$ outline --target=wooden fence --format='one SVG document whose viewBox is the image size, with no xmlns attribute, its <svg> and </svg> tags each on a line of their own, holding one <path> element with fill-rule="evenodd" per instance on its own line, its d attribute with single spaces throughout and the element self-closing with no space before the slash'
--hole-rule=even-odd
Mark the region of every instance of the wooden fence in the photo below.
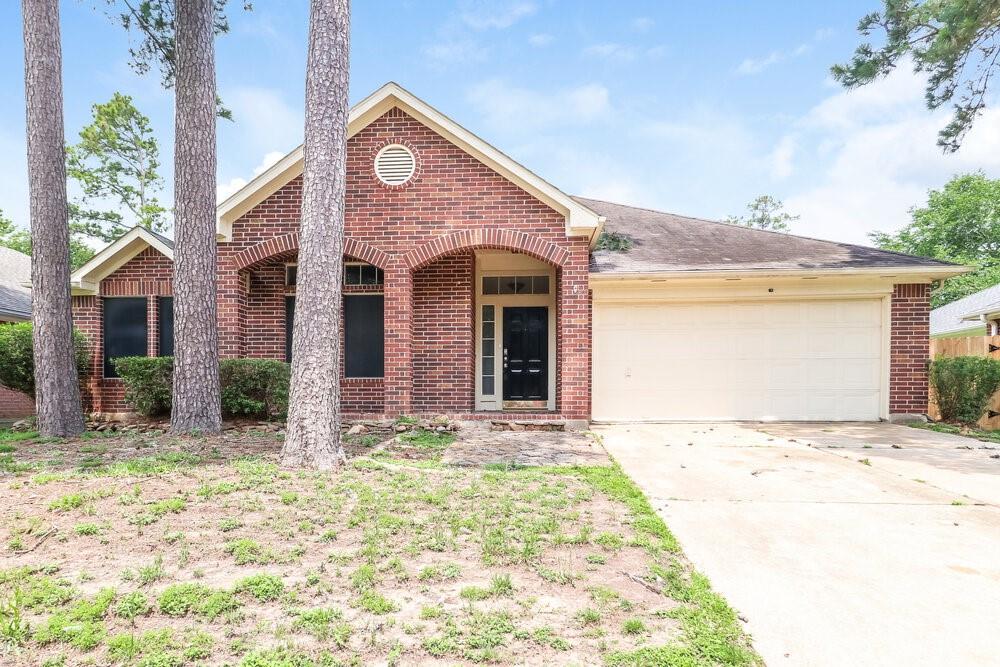
<svg viewBox="0 0 1000 667">
<path fill-rule="evenodd" d="M 931 339 L 930 344 L 931 357 L 983 356 L 992 358 L 1000 359 L 1000 336 L 980 336 L 974 337 Z M 988 430 L 1000 430 L 1000 415 L 990 417 L 990 412 L 1000 413 L 1000 391 L 991 398 L 987 414 L 982 417 L 977 424 L 981 428 Z M 939 413 L 932 394 L 929 407 L 928 413 L 932 418 L 939 419 Z"/>
</svg>

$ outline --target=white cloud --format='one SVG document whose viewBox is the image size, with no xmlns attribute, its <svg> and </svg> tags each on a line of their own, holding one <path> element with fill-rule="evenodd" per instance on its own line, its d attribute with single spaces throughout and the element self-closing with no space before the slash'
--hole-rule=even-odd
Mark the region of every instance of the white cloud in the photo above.
<svg viewBox="0 0 1000 667">
<path fill-rule="evenodd" d="M 822 28 L 815 31 L 811 39 L 789 50 L 774 50 L 765 56 L 757 58 L 745 58 L 736 68 L 736 73 L 743 75 L 751 75 L 758 74 L 779 63 L 798 58 L 810 52 L 816 44 L 827 39 L 835 33 L 831 28 Z"/>
<path fill-rule="evenodd" d="M 768 161 L 770 164 L 770 173 L 773 180 L 778 181 L 784 180 L 793 174 L 793 162 L 796 149 L 796 142 L 794 137 L 790 135 L 786 135 L 779 142 L 772 152 L 768 155 Z"/>
<path fill-rule="evenodd" d="M 281 93 L 272 89 L 256 87 L 241 87 L 223 93 L 223 98 L 233 111 L 235 123 L 222 125 L 223 131 L 236 133 L 242 146 L 252 154 L 260 154 L 272 151 L 288 151 L 303 141 L 304 117 L 302 109 L 294 108 L 286 103 Z"/>
<path fill-rule="evenodd" d="M 423 54 L 437 67 L 443 67 L 480 62 L 486 59 L 487 50 L 474 40 L 467 38 L 457 38 L 455 39 L 448 39 L 422 47 Z"/>
<path fill-rule="evenodd" d="M 228 182 L 220 182 L 217 186 L 217 202 L 221 202 L 245 186 L 249 181 L 241 177 L 231 178 Z M 255 169 L 254 167 L 252 178 L 256 177 L 263 173 L 287 154 L 279 151 L 273 151 L 267 153 Z"/>
<path fill-rule="evenodd" d="M 532 34 L 528 39 L 529 44 L 536 47 L 544 47 L 552 43 L 553 39 L 554 39 L 552 35 L 547 33 Z"/>
<path fill-rule="evenodd" d="M 637 17 L 631 21 L 631 27 L 634 31 L 642 33 L 648 32 L 655 25 L 655 21 L 648 17 Z"/>
<path fill-rule="evenodd" d="M 474 2 L 467 2 L 460 13 L 461 20 L 468 26 L 474 30 L 505 29 L 513 25 L 520 20 L 534 14 L 538 8 L 531 2 L 524 1 L 506 2 L 499 2 L 491 0 L 478 0 Z"/>
<path fill-rule="evenodd" d="M 634 60 L 637 55 L 637 48 L 612 42 L 605 42 L 587 47 L 583 50 L 584 55 L 619 62 L 626 62 Z"/>
<path fill-rule="evenodd" d="M 489 126 L 508 132 L 517 132 L 549 126 L 577 123 L 584 124 L 595 121 L 607 115 L 611 108 L 608 89 L 602 85 L 595 83 L 569 88 L 552 90 L 543 92 L 512 85 L 500 79 L 490 79 L 474 86 L 467 93 L 468 102 L 483 116 Z"/>
</svg>

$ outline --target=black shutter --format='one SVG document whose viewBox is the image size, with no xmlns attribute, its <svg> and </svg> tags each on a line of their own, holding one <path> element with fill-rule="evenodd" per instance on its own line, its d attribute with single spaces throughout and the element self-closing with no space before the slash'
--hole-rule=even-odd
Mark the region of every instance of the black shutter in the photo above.
<svg viewBox="0 0 1000 667">
<path fill-rule="evenodd" d="M 159 356 L 173 356 L 174 352 L 174 330 L 173 307 L 173 297 L 159 297 Z"/>
<path fill-rule="evenodd" d="M 384 299 L 382 295 L 344 295 L 345 342 L 345 377 L 384 377 Z"/>
<path fill-rule="evenodd" d="M 147 340 L 147 300 L 144 296 L 137 298 L 103 298 L 104 377 L 118 377 L 111 362 L 113 358 L 129 356 L 144 356 L 148 355 Z"/>
<path fill-rule="evenodd" d="M 295 296 L 286 296 L 285 313 L 286 320 L 285 323 L 285 332 L 286 338 L 285 342 L 286 362 L 290 363 L 292 358 L 292 336 L 295 307 Z"/>
</svg>

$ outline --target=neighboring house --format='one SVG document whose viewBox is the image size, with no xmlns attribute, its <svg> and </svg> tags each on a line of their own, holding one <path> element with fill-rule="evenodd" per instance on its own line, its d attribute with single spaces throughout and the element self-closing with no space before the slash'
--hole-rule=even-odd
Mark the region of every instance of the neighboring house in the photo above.
<svg viewBox="0 0 1000 667">
<path fill-rule="evenodd" d="M 523 418 L 581 420 L 738 419 L 870 420 L 926 411 L 929 295 L 931 282 L 963 272 L 963 267 L 861 247 L 754 230 L 567 195 L 395 84 L 388 84 L 352 108 L 349 119 L 346 193 L 342 407 L 348 415 L 448 414 L 468 418 Z M 218 317 L 221 356 L 289 359 L 293 317 L 303 161 L 300 146 L 218 206 Z M 95 343 L 89 401 L 95 411 L 125 411 L 122 385 L 106 358 L 118 354 L 167 354 L 172 350 L 171 243 L 145 230 L 135 228 L 73 274 L 74 321 Z M 603 230 L 625 233 L 635 245 L 625 252 L 591 251 Z"/>
<path fill-rule="evenodd" d="M 24 286 L 31 283 L 31 261 L 30 256 L 0 245 L 0 326 L 9 323 L 28 321 L 31 317 L 31 302 L 30 289 Z M 34 413 L 34 403 L 27 395 L 0 385 L 0 420 L 27 416 Z"/>
<path fill-rule="evenodd" d="M 930 329 L 931 337 L 936 338 L 996 335 L 1000 334 L 1000 285 L 995 285 L 932 310 L 930 317 Z"/>
</svg>

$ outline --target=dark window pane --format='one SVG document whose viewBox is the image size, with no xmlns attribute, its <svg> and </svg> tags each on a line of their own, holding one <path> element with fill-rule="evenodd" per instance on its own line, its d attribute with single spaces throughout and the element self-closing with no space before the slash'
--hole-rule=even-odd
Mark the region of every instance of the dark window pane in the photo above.
<svg viewBox="0 0 1000 667">
<path fill-rule="evenodd" d="M 118 377 L 111 362 L 114 358 L 130 356 L 147 356 L 147 298 L 103 298 L 104 377 Z"/>
<path fill-rule="evenodd" d="M 494 375 L 494 357 L 484 357 L 482 360 L 483 374 L 486 375 Z"/>
<path fill-rule="evenodd" d="M 484 305 L 482 313 L 483 313 L 482 318 L 484 322 L 494 322 L 494 305 Z"/>
<path fill-rule="evenodd" d="M 173 356 L 174 352 L 174 334 L 173 311 L 173 301 L 172 297 L 159 297 L 159 356 Z"/>
<path fill-rule="evenodd" d="M 285 343 L 286 361 L 290 363 L 292 359 L 292 337 L 295 308 L 295 296 L 286 297 L 285 310 L 285 331 L 286 339 Z"/>
<path fill-rule="evenodd" d="M 356 285 L 360 284 L 360 265 L 345 265 L 344 270 L 344 283 L 347 285 Z"/>
<path fill-rule="evenodd" d="M 499 293 L 499 279 L 496 277 L 483 277 L 483 294 L 489 294 L 494 295 Z"/>
<path fill-rule="evenodd" d="M 483 395 L 489 396 L 495 394 L 494 381 L 494 377 L 490 376 L 491 377 L 482 377 L 482 391 Z"/>
<path fill-rule="evenodd" d="M 532 288 L 531 293 L 536 294 L 549 294 L 549 276 L 534 276 L 532 279 Z"/>
<path fill-rule="evenodd" d="M 382 295 L 346 295 L 344 299 L 345 339 L 345 377 L 383 377 L 384 371 L 384 301 Z"/>
<path fill-rule="evenodd" d="M 286 267 L 286 286 L 295 286 L 297 278 L 297 265 L 290 265 Z"/>
<path fill-rule="evenodd" d="M 522 294 L 531 293 L 531 276 L 523 277 L 525 276 L 520 276 L 515 278 L 516 284 L 516 294 Z"/>
<path fill-rule="evenodd" d="M 376 267 L 369 265 L 360 265 L 360 284 L 365 285 L 373 285 L 377 284 L 377 278 Z"/>
<path fill-rule="evenodd" d="M 384 284 L 384 274 L 382 269 L 376 267 L 376 284 L 380 285 Z"/>
<path fill-rule="evenodd" d="M 483 322 L 483 331 L 482 335 L 484 339 L 487 338 L 494 338 L 494 326 L 495 326 L 493 322 Z"/>
<path fill-rule="evenodd" d="M 499 294 L 516 294 L 516 279 L 513 277 L 500 277 Z"/>
</svg>

